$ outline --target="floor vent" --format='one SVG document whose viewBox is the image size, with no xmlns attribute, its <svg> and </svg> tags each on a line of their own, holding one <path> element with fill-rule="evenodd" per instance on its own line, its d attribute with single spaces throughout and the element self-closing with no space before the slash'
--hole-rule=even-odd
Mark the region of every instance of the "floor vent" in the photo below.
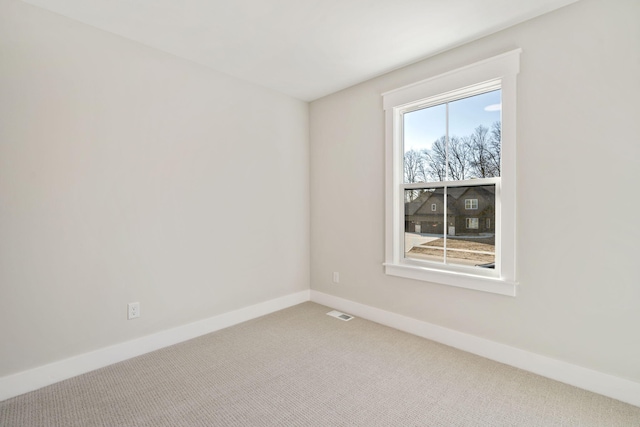
<svg viewBox="0 0 640 427">
<path fill-rule="evenodd" d="M 353 319 L 355 317 L 344 313 L 339 312 L 334 310 L 335 311 L 328 312 L 327 315 L 337 318 L 344 321 L 348 321 Z"/>
</svg>

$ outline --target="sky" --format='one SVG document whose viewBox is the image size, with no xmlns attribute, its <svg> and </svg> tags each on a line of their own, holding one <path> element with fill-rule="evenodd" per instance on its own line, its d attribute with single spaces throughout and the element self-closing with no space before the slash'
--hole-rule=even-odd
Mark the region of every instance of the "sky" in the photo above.
<svg viewBox="0 0 640 427">
<path fill-rule="evenodd" d="M 449 137 L 456 136 L 460 137 L 470 135 L 477 126 L 482 125 L 490 129 L 493 122 L 501 120 L 501 90 L 494 91 L 455 101 L 449 103 Z M 439 105 L 404 114 L 404 151 L 415 150 L 430 149 L 434 141 L 446 134 L 446 109 L 445 104 Z"/>
</svg>

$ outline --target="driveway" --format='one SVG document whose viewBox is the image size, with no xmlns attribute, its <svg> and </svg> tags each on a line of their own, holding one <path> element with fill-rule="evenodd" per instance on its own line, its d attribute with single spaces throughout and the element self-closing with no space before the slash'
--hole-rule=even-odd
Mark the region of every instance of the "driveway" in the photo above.
<svg viewBox="0 0 640 427">
<path fill-rule="evenodd" d="M 413 233 L 405 232 L 405 253 L 415 246 L 426 243 L 431 241 L 440 239 L 444 237 L 443 235 Z"/>
</svg>

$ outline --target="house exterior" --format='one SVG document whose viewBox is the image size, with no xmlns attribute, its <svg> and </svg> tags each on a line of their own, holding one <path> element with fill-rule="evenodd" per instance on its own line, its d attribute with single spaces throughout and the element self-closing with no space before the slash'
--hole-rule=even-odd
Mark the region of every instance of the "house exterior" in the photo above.
<svg viewBox="0 0 640 427">
<path fill-rule="evenodd" d="M 414 199 L 405 204 L 405 231 L 426 234 L 445 234 L 445 222 L 448 235 L 468 236 L 472 235 L 489 234 L 495 234 L 495 185 L 485 186 L 451 187 L 446 189 L 446 222 L 445 218 L 445 188 L 439 188 L 420 190 L 422 192 Z"/>
</svg>

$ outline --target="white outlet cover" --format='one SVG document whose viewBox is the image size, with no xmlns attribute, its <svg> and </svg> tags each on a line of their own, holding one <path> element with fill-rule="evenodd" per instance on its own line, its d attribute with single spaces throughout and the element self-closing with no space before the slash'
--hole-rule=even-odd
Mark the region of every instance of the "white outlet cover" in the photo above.
<svg viewBox="0 0 640 427">
<path fill-rule="evenodd" d="M 139 302 L 135 302 L 133 303 L 129 303 L 128 306 L 128 320 L 140 317 L 140 306 Z"/>
</svg>

